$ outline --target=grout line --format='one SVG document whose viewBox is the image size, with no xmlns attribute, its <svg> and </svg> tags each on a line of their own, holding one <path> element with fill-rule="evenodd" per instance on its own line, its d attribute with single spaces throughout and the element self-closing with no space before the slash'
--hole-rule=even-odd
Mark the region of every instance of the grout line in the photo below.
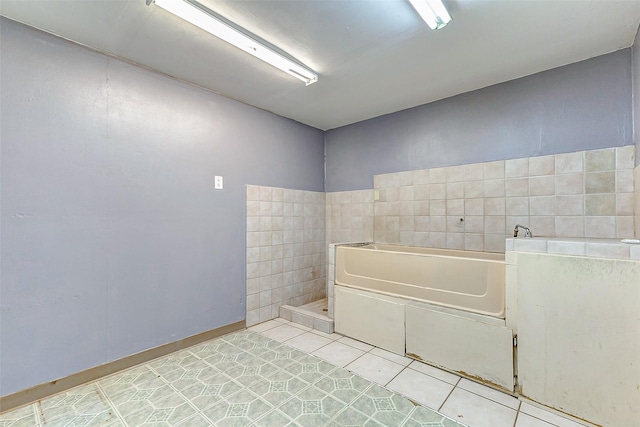
<svg viewBox="0 0 640 427">
<path fill-rule="evenodd" d="M 97 390 L 96 390 L 98 394 L 102 395 L 109 405 L 113 411 L 119 421 L 121 421 L 124 426 L 128 426 L 124 418 L 120 413 L 115 404 L 107 394 L 99 383 L 97 379 L 94 383 L 96 387 Z"/>
<path fill-rule="evenodd" d="M 458 386 L 462 378 L 459 378 L 455 385 L 453 385 L 453 387 L 443 402 L 437 410 L 438 413 L 441 413 L 442 408 L 450 397 L 453 392 Z"/>
<path fill-rule="evenodd" d="M 512 410 L 514 410 L 514 408 L 513 408 L 498 401 L 470 390 L 464 388 L 460 386 L 459 388 L 465 391 L 490 401 L 501 405 Z M 482 385 L 487 389 L 492 390 L 514 398 L 519 401 L 518 408 L 519 408 L 520 404 L 520 401 L 514 396 L 508 394 L 496 389 Z M 460 382 L 463 378 L 461 376 Z M 518 411 L 519 411 L 519 409 L 515 409 Z"/>
<path fill-rule="evenodd" d="M 518 402 L 518 407 L 516 411 L 516 416 L 514 420 L 513 427 L 517 427 L 517 422 L 520 415 L 520 413 L 521 401 Z"/>
<path fill-rule="evenodd" d="M 34 412 L 35 418 L 38 426 L 42 427 L 43 426 L 44 426 L 43 420 L 41 418 L 39 409 L 39 405 L 37 402 L 32 404 L 31 405 Z"/>
<path fill-rule="evenodd" d="M 403 367 L 403 369 L 402 369 L 394 376 L 385 384 L 384 383 L 385 388 L 387 386 L 406 369 L 407 369 L 407 367 Z"/>
</svg>

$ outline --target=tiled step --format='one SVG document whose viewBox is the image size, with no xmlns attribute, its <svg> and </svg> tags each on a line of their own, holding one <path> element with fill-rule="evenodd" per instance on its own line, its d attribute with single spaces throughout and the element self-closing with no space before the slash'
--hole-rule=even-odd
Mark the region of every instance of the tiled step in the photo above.
<svg viewBox="0 0 640 427">
<path fill-rule="evenodd" d="M 323 299 L 302 306 L 296 307 L 288 305 L 284 305 L 280 307 L 280 317 L 297 324 L 329 334 L 334 333 L 334 321 L 328 317 L 327 312 L 325 311 L 327 304 L 327 299 Z"/>
</svg>

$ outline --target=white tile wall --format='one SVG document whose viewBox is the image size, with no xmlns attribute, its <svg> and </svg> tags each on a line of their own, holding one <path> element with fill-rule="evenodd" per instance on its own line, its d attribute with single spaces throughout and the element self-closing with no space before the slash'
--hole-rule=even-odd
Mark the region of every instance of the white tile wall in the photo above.
<svg viewBox="0 0 640 427">
<path fill-rule="evenodd" d="M 379 191 L 380 199 L 374 202 L 374 241 L 382 243 L 503 252 L 505 237 L 512 236 L 514 225 L 521 224 L 530 227 L 534 236 L 561 237 L 627 238 L 640 234 L 639 216 L 640 208 L 640 171 L 636 167 L 634 184 L 635 146 L 621 147 L 433 169 L 380 175 L 374 176 L 374 189 Z"/>
<path fill-rule="evenodd" d="M 634 169 L 635 194 L 635 204 L 634 208 L 635 218 L 635 237 L 640 240 L 640 165 Z"/>
<path fill-rule="evenodd" d="M 374 190 L 369 189 L 367 190 L 362 190 L 326 193 L 326 244 L 335 243 L 348 242 L 373 241 L 374 217 Z M 402 197 L 409 197 L 406 193 Z M 401 196 L 398 191 L 397 197 Z M 398 176 L 393 179 L 399 179 Z"/>
<path fill-rule="evenodd" d="M 247 185 L 247 306 L 247 327 L 279 316 L 280 305 L 299 306 L 325 297 L 325 193 Z"/>
<path fill-rule="evenodd" d="M 557 237 L 640 238 L 640 166 L 635 167 L 635 147 L 628 146 L 615 148 L 378 175 L 374 176 L 374 189 L 324 193 L 247 185 L 247 324 L 251 325 L 276 317 L 280 306 L 286 304 L 297 306 L 326 297 L 327 276 L 326 249 L 330 243 L 377 241 L 383 243 L 501 252 L 505 251 L 505 237 L 511 237 L 516 222 L 530 227 L 535 236 Z M 376 191 L 380 199 L 374 201 Z"/>
</svg>

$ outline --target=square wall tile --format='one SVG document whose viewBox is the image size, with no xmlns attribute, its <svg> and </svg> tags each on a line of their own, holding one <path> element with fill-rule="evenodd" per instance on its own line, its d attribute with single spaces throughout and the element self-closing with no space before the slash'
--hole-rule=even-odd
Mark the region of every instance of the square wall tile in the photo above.
<svg viewBox="0 0 640 427">
<path fill-rule="evenodd" d="M 631 193 L 621 193 L 623 194 L 618 193 L 616 196 L 616 215 L 623 216 L 633 216 L 633 207 L 634 199 L 638 196 Z M 640 214 L 640 212 L 637 213 Z"/>
<path fill-rule="evenodd" d="M 480 180 L 481 181 L 469 181 L 464 183 L 464 193 L 466 198 L 480 198 L 484 197 L 484 181 Z"/>
<path fill-rule="evenodd" d="M 555 157 L 551 155 L 547 156 L 531 157 L 529 160 L 529 176 L 554 175 L 555 173 Z"/>
<path fill-rule="evenodd" d="M 529 181 L 529 194 L 532 196 L 555 195 L 555 177 L 552 175 L 545 175 L 541 176 L 531 177 Z"/>
<path fill-rule="evenodd" d="M 505 198 L 504 197 L 500 198 L 485 198 L 485 206 L 484 210 L 486 215 L 505 215 L 506 211 Z"/>
<path fill-rule="evenodd" d="M 634 216 L 618 216 L 616 219 L 616 236 L 618 239 L 633 238 L 634 236 Z"/>
<path fill-rule="evenodd" d="M 555 196 L 537 196 L 535 197 L 530 197 L 530 215 L 555 215 Z"/>
<path fill-rule="evenodd" d="M 485 234 L 484 239 L 485 241 L 484 250 L 490 252 L 505 252 L 506 234 Z"/>
<path fill-rule="evenodd" d="M 484 163 L 484 179 L 486 180 L 499 179 L 503 179 L 505 176 L 505 161 L 496 161 Z"/>
<path fill-rule="evenodd" d="M 250 201 L 259 201 L 260 199 L 260 187 L 251 185 L 247 185 L 246 189 L 247 195 L 247 200 Z"/>
<path fill-rule="evenodd" d="M 441 183 L 445 183 L 446 181 L 446 173 L 445 168 L 433 168 L 429 170 L 429 179 L 431 184 Z"/>
<path fill-rule="evenodd" d="M 485 216 L 484 219 L 485 219 L 484 232 L 490 234 L 497 234 L 504 235 L 505 231 L 505 216 Z"/>
<path fill-rule="evenodd" d="M 492 179 L 490 180 L 484 180 L 484 193 L 485 197 L 505 197 L 505 179 Z"/>
<path fill-rule="evenodd" d="M 484 179 L 484 167 L 483 163 L 476 163 L 474 164 L 469 164 L 464 166 L 464 177 L 465 181 L 478 181 Z"/>
<path fill-rule="evenodd" d="M 511 216 L 520 215 L 529 215 L 529 197 L 508 197 L 506 200 L 506 214 Z"/>
<path fill-rule="evenodd" d="M 446 215 L 459 215 L 464 216 L 465 212 L 465 206 L 464 199 L 448 199 L 446 202 Z"/>
<path fill-rule="evenodd" d="M 506 179 L 505 184 L 505 193 L 507 197 L 514 196 L 529 196 L 529 178 L 512 178 L 510 179 Z"/>
<path fill-rule="evenodd" d="M 413 181 L 414 185 L 425 185 L 430 183 L 429 175 L 429 171 L 428 169 L 426 170 L 417 170 L 413 171 Z"/>
<path fill-rule="evenodd" d="M 484 251 L 484 234 L 475 234 L 465 233 L 464 244 L 464 249 L 474 251 Z"/>
<path fill-rule="evenodd" d="M 465 166 L 453 166 L 445 168 L 446 183 L 450 183 L 455 182 L 460 182 L 465 180 Z"/>
<path fill-rule="evenodd" d="M 484 233 L 484 216 L 465 215 L 464 220 L 464 229 L 465 233 L 480 233 L 480 234 Z"/>
<path fill-rule="evenodd" d="M 434 216 L 442 215 L 446 215 L 447 210 L 446 207 L 446 201 L 444 200 L 432 200 L 430 201 L 429 210 L 429 215 Z"/>
<path fill-rule="evenodd" d="M 532 215 L 529 220 L 530 228 L 534 237 L 555 237 L 555 216 L 536 216 Z"/>
<path fill-rule="evenodd" d="M 399 178 L 397 174 L 393 173 L 389 174 L 374 175 L 374 188 L 379 189 L 377 188 L 395 187 L 399 187 Z"/>
<path fill-rule="evenodd" d="M 449 232 L 446 236 L 446 249 L 453 249 L 464 250 L 464 233 L 453 233 Z"/>
<path fill-rule="evenodd" d="M 581 150 L 580 152 L 569 153 L 559 154 L 555 155 L 555 168 L 556 174 L 578 173 L 582 173 L 584 170 L 584 164 L 583 160 L 584 154 Z"/>
<path fill-rule="evenodd" d="M 413 172 L 411 171 L 403 171 L 405 172 L 401 172 L 397 173 L 399 186 L 409 186 L 413 185 Z"/>
<path fill-rule="evenodd" d="M 446 199 L 446 184 L 442 183 L 435 183 L 430 186 L 430 200 L 439 199 Z"/>
<path fill-rule="evenodd" d="M 633 169 L 635 165 L 635 154 L 636 148 L 633 144 L 628 146 L 620 147 L 615 148 L 616 154 L 616 170 L 627 169 Z"/>
<path fill-rule="evenodd" d="M 616 194 L 587 194 L 585 197 L 585 214 L 588 216 L 612 216 L 616 215 Z"/>
<path fill-rule="evenodd" d="M 446 184 L 446 199 L 459 199 L 464 198 L 464 182 L 454 182 Z"/>
<path fill-rule="evenodd" d="M 589 173 L 585 174 L 585 193 L 611 193 L 615 192 L 616 179 L 614 171 L 607 171 L 603 172 L 597 172 Z"/>
<path fill-rule="evenodd" d="M 634 184 L 633 169 L 625 169 L 623 170 L 617 170 L 615 180 L 615 191 L 619 193 L 632 193 L 634 190 Z"/>
<path fill-rule="evenodd" d="M 569 173 L 571 174 L 557 175 L 556 174 L 555 191 L 557 195 L 561 195 L 584 194 L 584 174 L 580 173 Z"/>
<path fill-rule="evenodd" d="M 584 215 L 584 195 L 557 195 L 555 200 L 555 216 L 569 216 Z"/>
<path fill-rule="evenodd" d="M 484 215 L 484 199 L 480 198 L 473 199 L 467 198 L 464 201 L 464 215 Z"/>
<path fill-rule="evenodd" d="M 505 161 L 505 178 L 528 177 L 529 175 L 529 158 L 522 158 L 520 159 L 513 159 Z"/>
<path fill-rule="evenodd" d="M 610 148 L 606 149 L 585 151 L 585 172 L 606 171 L 615 169 L 615 148 Z"/>
<path fill-rule="evenodd" d="M 616 238 L 616 225 L 615 216 L 593 217 L 586 216 L 585 219 L 585 237 L 604 238 Z"/>
</svg>

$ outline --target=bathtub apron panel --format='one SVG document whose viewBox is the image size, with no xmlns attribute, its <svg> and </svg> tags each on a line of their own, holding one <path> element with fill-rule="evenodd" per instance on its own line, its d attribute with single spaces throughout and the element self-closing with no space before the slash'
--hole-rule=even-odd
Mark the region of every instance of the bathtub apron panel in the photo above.
<svg viewBox="0 0 640 427">
<path fill-rule="evenodd" d="M 335 297 L 335 330 L 339 333 L 376 346 L 400 355 L 405 355 L 405 345 L 404 328 L 405 318 L 404 305 L 392 298 L 381 295 L 369 295 L 365 293 L 338 286 L 334 289 Z"/>
<path fill-rule="evenodd" d="M 513 381 L 514 377 L 513 360 L 512 331 L 505 327 L 429 309 L 406 305 L 406 353 L 427 363 L 455 371 L 483 382 L 498 386 L 508 391 L 513 391 Z"/>
</svg>

